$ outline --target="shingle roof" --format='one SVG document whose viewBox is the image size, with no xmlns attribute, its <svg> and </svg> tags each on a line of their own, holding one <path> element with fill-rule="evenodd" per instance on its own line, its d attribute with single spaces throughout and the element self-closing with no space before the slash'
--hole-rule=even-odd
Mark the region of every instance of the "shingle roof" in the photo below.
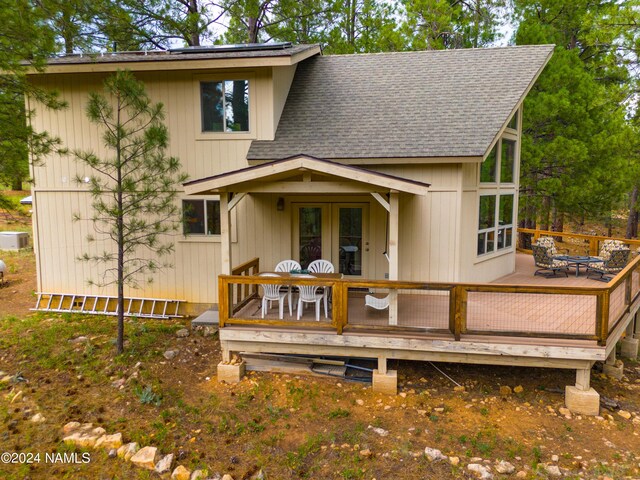
<svg viewBox="0 0 640 480">
<path fill-rule="evenodd" d="M 273 141 L 253 141 L 247 156 L 249 160 L 278 159 L 298 154 L 305 154 L 327 159 L 418 157 L 463 157 L 483 155 L 552 54 L 553 45 L 496 48 L 312 57 L 299 64 Z"/>
<path fill-rule="evenodd" d="M 184 49 L 161 51 L 148 51 L 95 54 L 74 54 L 51 58 L 47 60 L 48 65 L 85 64 L 102 63 L 157 62 L 183 60 L 205 60 L 247 58 L 288 57 L 312 49 L 317 49 L 318 45 L 312 44 L 310 45 L 297 45 L 287 48 L 234 50 L 208 51 L 204 48 L 195 48 L 191 51 Z"/>
</svg>

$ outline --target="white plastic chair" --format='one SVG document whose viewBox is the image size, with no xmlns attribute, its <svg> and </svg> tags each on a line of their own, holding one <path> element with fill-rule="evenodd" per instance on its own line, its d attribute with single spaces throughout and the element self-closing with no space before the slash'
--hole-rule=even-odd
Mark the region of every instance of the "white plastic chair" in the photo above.
<svg viewBox="0 0 640 480">
<path fill-rule="evenodd" d="M 311 273 L 334 273 L 335 271 L 333 264 L 329 261 L 321 259 L 314 261 L 310 263 L 307 269 Z M 323 288 L 323 296 L 325 312 L 325 318 L 327 318 L 329 288 Z"/>
<path fill-rule="evenodd" d="M 299 271 L 301 270 L 301 266 L 297 261 L 293 260 L 284 260 L 280 262 L 275 266 L 275 272 L 290 272 L 295 270 Z M 292 304 L 293 293 L 294 287 L 290 285 L 288 288 L 288 301 L 290 308 Z"/>
<path fill-rule="evenodd" d="M 299 285 L 299 294 L 297 312 L 297 319 L 300 320 L 303 312 L 303 303 L 315 303 L 316 321 L 320 321 L 320 304 L 324 296 L 324 293 L 317 293 L 319 286 L 309 285 Z M 295 278 L 316 278 L 311 275 L 300 275 Z M 325 305 L 325 318 L 328 318 L 326 304 Z"/>
<path fill-rule="evenodd" d="M 365 305 L 369 307 L 373 308 L 377 310 L 384 310 L 389 308 L 389 294 L 385 297 L 381 298 L 376 297 L 372 295 L 365 295 Z"/>
<path fill-rule="evenodd" d="M 282 285 L 272 284 L 261 284 L 264 293 L 262 299 L 262 318 L 264 319 L 266 313 L 271 306 L 271 302 L 278 300 L 279 305 L 279 319 L 283 319 L 284 313 L 284 299 L 287 295 L 287 291 L 282 291 Z M 279 278 L 279 275 L 270 273 L 263 273 L 258 276 L 265 277 Z M 292 316 L 292 307 L 290 302 L 289 305 L 290 316 Z"/>
</svg>

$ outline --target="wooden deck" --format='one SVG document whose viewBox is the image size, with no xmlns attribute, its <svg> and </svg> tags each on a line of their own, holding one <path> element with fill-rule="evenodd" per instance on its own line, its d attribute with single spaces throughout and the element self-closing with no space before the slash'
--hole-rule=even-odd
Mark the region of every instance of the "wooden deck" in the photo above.
<svg viewBox="0 0 640 480">
<path fill-rule="evenodd" d="M 635 259 L 609 283 L 589 279 L 586 275 L 550 278 L 534 275 L 535 269 L 531 255 L 516 254 L 516 272 L 489 284 L 438 283 L 356 280 L 291 279 L 256 277 L 254 273 L 220 276 L 220 299 L 229 299 L 220 303 L 220 337 L 224 353 L 228 356 L 231 351 L 363 356 L 377 358 L 383 369 L 387 358 L 490 364 L 542 366 L 556 368 L 572 368 L 587 372 L 594 361 L 604 361 L 613 350 L 640 307 L 640 258 Z M 289 315 L 287 304 L 283 320 L 278 318 L 277 301 L 262 319 L 258 285 L 262 283 L 310 285 L 320 285 L 332 292 L 333 301 L 326 319 L 322 308 L 320 321 L 316 321 L 313 304 L 305 309 L 301 320 Z M 365 306 L 364 297 L 368 294 L 397 296 L 397 320 L 386 310 L 379 311 Z"/>
<path fill-rule="evenodd" d="M 473 330 L 496 332 L 516 330 L 531 331 L 531 322 L 535 322 L 535 331 L 542 333 L 560 333 L 568 335 L 589 335 L 595 331 L 596 296 L 527 294 L 489 292 L 485 293 L 473 292 L 466 301 L 469 314 L 468 325 Z M 448 336 L 450 294 L 446 291 L 401 291 L 398 296 L 398 326 L 413 330 L 439 332 Z M 602 287 L 604 283 L 588 278 L 583 272 L 577 277 L 572 273 L 567 277 L 549 278 L 534 276 L 535 268 L 531 255 L 517 253 L 516 272 L 493 283 L 504 285 L 529 285 L 591 287 Z M 364 296 L 370 292 L 350 290 L 348 294 L 348 325 L 358 327 L 382 327 L 390 325 L 388 310 L 377 310 L 365 306 Z M 232 316 L 238 318 L 261 320 L 261 307 L 259 299 L 254 299 Z M 315 322 L 315 310 L 311 304 L 305 308 L 301 321 Z M 273 321 L 278 319 L 277 301 L 264 318 Z M 329 318 L 325 320 L 323 310 L 317 326 L 330 328 L 332 320 L 330 310 Z M 285 306 L 285 321 L 297 322 L 294 301 L 293 317 L 289 317 L 288 306 Z M 389 291 L 376 288 L 380 297 L 385 296 Z M 596 340 L 586 340 L 587 344 L 592 344 Z"/>
</svg>

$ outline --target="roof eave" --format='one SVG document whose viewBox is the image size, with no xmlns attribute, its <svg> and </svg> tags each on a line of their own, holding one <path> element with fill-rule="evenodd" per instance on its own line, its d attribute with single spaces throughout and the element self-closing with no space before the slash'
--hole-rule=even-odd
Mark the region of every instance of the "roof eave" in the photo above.
<svg viewBox="0 0 640 480">
<path fill-rule="evenodd" d="M 189 58 L 183 55 L 178 55 L 169 60 L 119 61 L 115 55 L 112 61 L 106 61 L 79 63 L 57 64 L 49 64 L 43 72 L 29 66 L 25 72 L 29 75 L 35 75 L 69 73 L 110 73 L 118 70 L 145 71 L 171 70 L 175 71 L 211 69 L 292 66 L 308 58 L 321 53 L 320 45 L 312 45 L 306 49 L 293 54 L 282 54 L 273 56 L 224 58 Z"/>
</svg>

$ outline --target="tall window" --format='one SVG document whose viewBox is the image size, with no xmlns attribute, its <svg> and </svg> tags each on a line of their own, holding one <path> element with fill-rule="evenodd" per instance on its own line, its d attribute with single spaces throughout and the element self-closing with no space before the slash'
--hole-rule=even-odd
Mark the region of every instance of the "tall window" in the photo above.
<svg viewBox="0 0 640 480">
<path fill-rule="evenodd" d="M 184 235 L 220 235 L 220 204 L 219 200 L 182 200 L 183 214 L 183 231 Z"/>
<path fill-rule="evenodd" d="M 499 140 L 482 164 L 480 170 L 480 188 L 478 225 L 477 254 L 482 255 L 513 247 L 513 235 L 515 191 L 516 140 L 512 134 L 505 134 L 505 138 Z"/>
<path fill-rule="evenodd" d="M 481 168 L 480 181 L 484 183 L 492 183 L 496 182 L 496 167 L 497 161 L 496 146 L 494 146 L 490 153 L 482 164 Z"/>
<path fill-rule="evenodd" d="M 223 81 L 208 81 L 200 83 L 202 132 L 249 132 L 249 80 L 225 80 Z"/>
</svg>

